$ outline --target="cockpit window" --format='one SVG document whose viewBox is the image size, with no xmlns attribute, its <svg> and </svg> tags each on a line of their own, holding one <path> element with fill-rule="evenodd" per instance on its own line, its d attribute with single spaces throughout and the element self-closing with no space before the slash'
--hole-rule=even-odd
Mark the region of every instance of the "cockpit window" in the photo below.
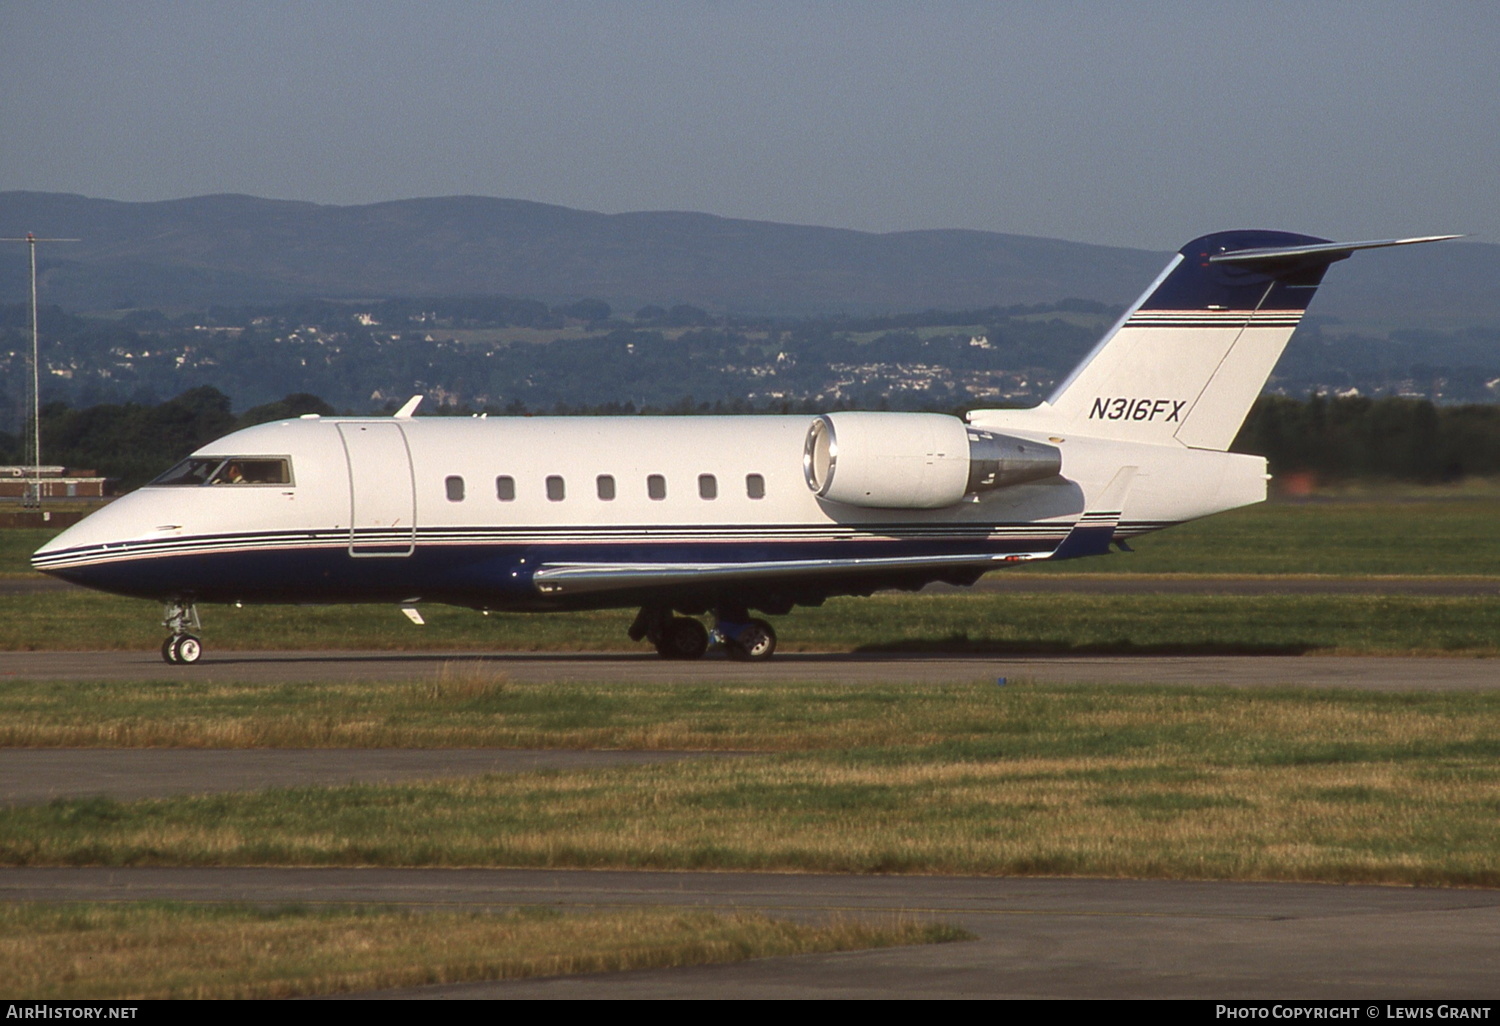
<svg viewBox="0 0 1500 1026">
<path fill-rule="evenodd" d="M 292 481 L 289 459 L 280 457 L 190 457 L 152 482 L 151 485 L 289 485 Z"/>
<path fill-rule="evenodd" d="M 211 479 L 211 484 L 290 484 L 289 460 L 284 459 L 259 458 L 229 458 Z"/>
<path fill-rule="evenodd" d="M 222 457 L 199 458 L 190 457 L 149 483 L 156 486 L 175 485 L 203 485 L 224 461 Z"/>
</svg>

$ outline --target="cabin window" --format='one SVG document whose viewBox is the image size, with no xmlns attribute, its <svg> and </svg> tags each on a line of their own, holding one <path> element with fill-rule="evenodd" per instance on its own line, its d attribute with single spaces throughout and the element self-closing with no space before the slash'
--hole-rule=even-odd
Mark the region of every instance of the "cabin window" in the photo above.
<svg viewBox="0 0 1500 1026">
<path fill-rule="evenodd" d="M 698 483 L 700 498 L 707 500 L 712 500 L 717 498 L 717 483 L 714 475 L 710 474 L 701 474 L 698 479 Z"/>
<path fill-rule="evenodd" d="M 563 501 L 565 497 L 565 486 L 563 477 L 556 475 L 551 475 L 546 478 L 546 493 L 549 500 L 554 502 Z"/>
<path fill-rule="evenodd" d="M 616 495 L 616 490 L 615 481 L 612 475 L 599 475 L 596 480 L 597 486 L 597 494 L 599 499 L 605 501 L 611 501 L 615 499 Z"/>
<path fill-rule="evenodd" d="M 647 487 L 648 497 L 653 500 L 664 500 L 666 497 L 666 483 L 663 475 L 656 474 L 648 475 L 647 482 Z"/>
<path fill-rule="evenodd" d="M 458 502 L 463 500 L 465 496 L 465 486 L 464 479 L 460 476 L 448 476 L 445 480 L 446 494 L 449 501 Z"/>
<path fill-rule="evenodd" d="M 515 482 L 512 476 L 498 476 L 496 480 L 496 493 L 499 501 L 507 502 L 514 501 L 516 494 Z"/>
<path fill-rule="evenodd" d="M 759 474 L 749 474 L 746 478 L 746 492 L 748 497 L 753 500 L 758 500 L 764 498 L 765 494 L 765 484 L 763 476 Z"/>
</svg>

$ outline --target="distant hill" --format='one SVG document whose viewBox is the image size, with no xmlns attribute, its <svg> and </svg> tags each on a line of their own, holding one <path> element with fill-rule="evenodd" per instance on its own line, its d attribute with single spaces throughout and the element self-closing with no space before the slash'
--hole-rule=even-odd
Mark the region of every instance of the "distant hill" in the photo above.
<svg viewBox="0 0 1500 1026">
<path fill-rule="evenodd" d="M 1083 298 L 1118 304 L 1132 300 L 1164 265 L 1167 254 L 989 232 L 937 230 L 880 234 L 672 212 L 602 214 L 525 201 L 477 197 L 417 199 L 356 206 L 332 206 L 224 194 L 145 204 L 41 192 L 0 192 L 0 234 L 13 237 L 29 231 L 84 240 L 41 250 L 46 300 L 72 310 L 268 302 L 304 297 L 341 298 L 470 294 L 527 296 L 554 302 L 594 296 L 628 312 L 640 305 L 689 303 L 717 311 L 776 314 L 859 313 L 971 308 Z M 1379 328 L 1500 324 L 1500 245 L 1451 244 L 1363 257 L 1341 266 L 1313 312 Z M 17 302 L 25 296 L 25 260 L 20 252 L 0 259 L 0 301 Z M 1241 226 L 1208 224 L 1203 231 Z"/>
</svg>

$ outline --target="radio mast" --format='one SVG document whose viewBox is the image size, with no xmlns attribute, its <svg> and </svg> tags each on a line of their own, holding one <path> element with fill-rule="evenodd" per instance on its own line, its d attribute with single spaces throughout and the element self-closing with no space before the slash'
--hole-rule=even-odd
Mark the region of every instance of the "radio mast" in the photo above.
<svg viewBox="0 0 1500 1026">
<path fill-rule="evenodd" d="M 75 239 L 47 238 L 40 239 L 28 232 L 24 238 L 0 238 L 0 241 L 23 242 L 28 244 L 30 260 L 30 316 L 32 341 L 31 382 L 32 431 L 28 446 L 33 475 L 23 499 L 23 506 L 40 508 L 42 496 L 41 475 L 39 340 L 38 325 L 36 242 L 76 242 L 81 240 Z"/>
</svg>

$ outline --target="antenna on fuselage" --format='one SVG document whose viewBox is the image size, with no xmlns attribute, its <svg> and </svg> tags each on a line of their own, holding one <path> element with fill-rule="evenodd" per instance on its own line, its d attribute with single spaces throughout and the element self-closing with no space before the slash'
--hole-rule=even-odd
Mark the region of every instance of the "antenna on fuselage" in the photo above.
<svg viewBox="0 0 1500 1026">
<path fill-rule="evenodd" d="M 42 496 L 41 478 L 40 413 L 39 386 L 40 380 L 39 365 L 36 242 L 77 242 L 82 240 L 55 238 L 38 238 L 30 231 L 24 237 L 0 238 L 0 241 L 24 242 L 28 244 L 30 261 L 30 311 L 32 346 L 31 404 L 32 408 L 32 431 L 28 443 L 31 458 L 29 462 L 33 469 L 33 476 L 22 502 L 23 508 L 31 507 L 40 508 Z"/>
<path fill-rule="evenodd" d="M 413 417 L 417 408 L 420 404 L 423 398 L 422 394 L 418 394 L 409 399 L 393 416 L 400 419 L 409 419 Z"/>
</svg>

